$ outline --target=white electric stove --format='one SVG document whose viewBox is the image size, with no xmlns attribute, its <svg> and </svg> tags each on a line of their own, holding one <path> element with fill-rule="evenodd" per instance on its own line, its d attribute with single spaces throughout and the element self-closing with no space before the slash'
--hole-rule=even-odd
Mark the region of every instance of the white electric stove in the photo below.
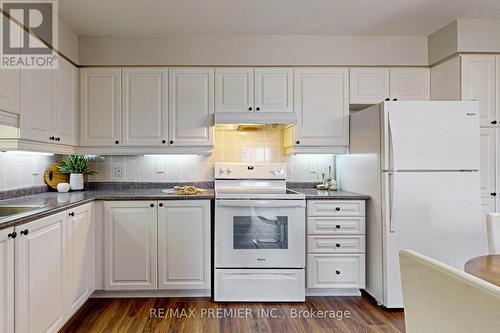
<svg viewBox="0 0 500 333">
<path fill-rule="evenodd" d="M 304 301 L 305 297 L 305 195 L 286 189 L 286 165 L 282 163 L 215 163 L 215 270 L 214 297 L 215 301 Z"/>
</svg>

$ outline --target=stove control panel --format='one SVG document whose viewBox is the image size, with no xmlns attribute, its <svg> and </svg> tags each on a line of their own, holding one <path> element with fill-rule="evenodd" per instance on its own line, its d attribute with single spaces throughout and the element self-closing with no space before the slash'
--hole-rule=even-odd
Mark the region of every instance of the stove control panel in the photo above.
<svg viewBox="0 0 500 333">
<path fill-rule="evenodd" d="M 215 179 L 286 179 L 286 164 L 282 163 L 215 163 Z"/>
</svg>

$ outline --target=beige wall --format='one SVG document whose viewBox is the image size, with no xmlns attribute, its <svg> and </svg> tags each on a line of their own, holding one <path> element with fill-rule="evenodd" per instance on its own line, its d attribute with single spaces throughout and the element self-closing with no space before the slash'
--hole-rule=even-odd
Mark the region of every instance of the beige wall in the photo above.
<svg viewBox="0 0 500 333">
<path fill-rule="evenodd" d="M 432 34 L 428 36 L 428 56 L 429 64 L 435 63 L 457 52 L 457 21 L 454 21 Z"/>
<path fill-rule="evenodd" d="M 76 32 L 61 19 L 60 18 L 58 24 L 59 34 L 58 47 L 59 51 L 72 60 L 73 62 L 78 63 L 79 57 L 78 52 L 79 54 L 78 47 L 78 36 Z"/>
<path fill-rule="evenodd" d="M 500 52 L 500 20 L 474 19 L 462 19 L 458 19 L 458 52 Z"/>
<path fill-rule="evenodd" d="M 346 36 L 262 35 L 258 36 L 246 35 L 237 36 L 225 35 L 215 36 L 184 36 L 152 38 L 104 37 L 79 37 L 79 53 L 81 65 L 427 65 L 427 36 L 394 36 L 374 37 Z"/>
</svg>

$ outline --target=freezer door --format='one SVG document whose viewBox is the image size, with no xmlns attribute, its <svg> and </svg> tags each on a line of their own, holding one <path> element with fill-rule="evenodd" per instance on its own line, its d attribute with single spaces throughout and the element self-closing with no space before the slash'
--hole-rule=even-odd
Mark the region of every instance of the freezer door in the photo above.
<svg viewBox="0 0 500 333">
<path fill-rule="evenodd" d="M 462 170 L 479 169 L 480 157 L 479 114 L 477 110 L 477 102 L 468 101 L 456 102 L 392 102 L 384 103 L 384 124 L 385 129 L 384 142 L 384 170 Z"/>
<path fill-rule="evenodd" d="M 383 176 L 387 194 L 384 201 L 385 213 L 383 226 L 384 232 L 384 305 L 391 308 L 403 306 L 400 277 L 399 260 L 399 251 L 403 249 L 410 249 L 418 252 L 463 270 L 465 262 L 473 257 L 487 253 L 487 241 L 484 223 L 481 218 L 481 208 L 479 190 L 479 172 L 397 172 L 391 174 L 385 172 Z"/>
</svg>

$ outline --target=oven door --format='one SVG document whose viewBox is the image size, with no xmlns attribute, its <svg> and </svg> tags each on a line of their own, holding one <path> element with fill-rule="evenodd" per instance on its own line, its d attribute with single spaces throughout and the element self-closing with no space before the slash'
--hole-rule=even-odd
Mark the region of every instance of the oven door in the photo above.
<svg viewBox="0 0 500 333">
<path fill-rule="evenodd" d="M 216 200 L 215 219 L 215 250 L 216 268 L 303 268 L 305 264 L 305 200 L 222 200 Z"/>
</svg>

